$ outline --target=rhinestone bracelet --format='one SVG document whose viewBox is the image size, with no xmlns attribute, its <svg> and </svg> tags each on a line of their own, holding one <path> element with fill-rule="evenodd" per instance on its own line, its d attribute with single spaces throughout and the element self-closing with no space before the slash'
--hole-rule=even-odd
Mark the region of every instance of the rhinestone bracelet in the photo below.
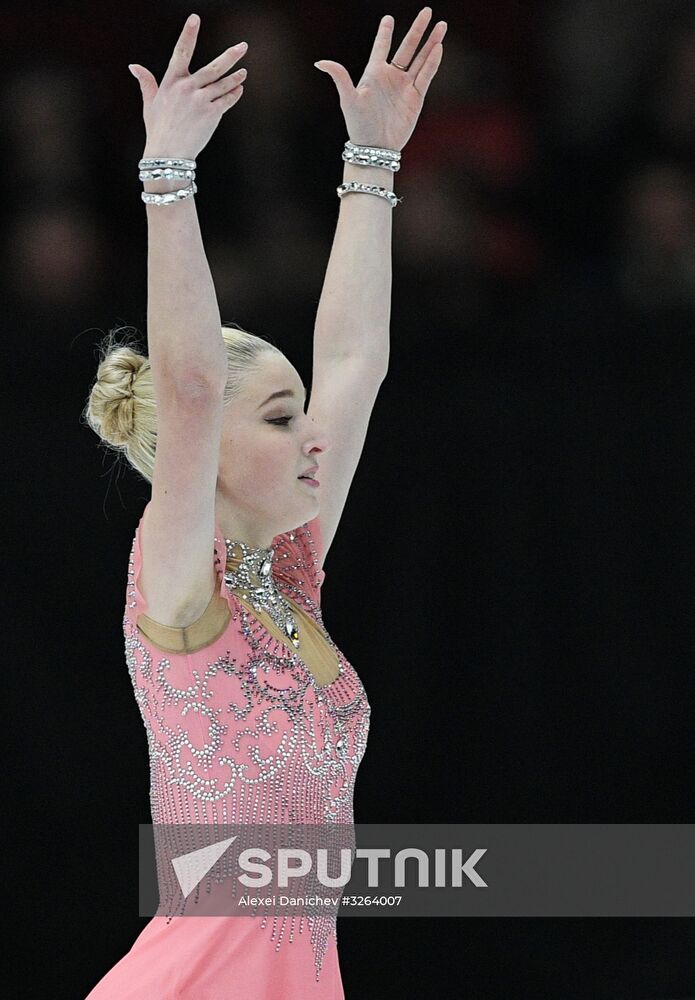
<svg viewBox="0 0 695 1000">
<path fill-rule="evenodd" d="M 342 154 L 342 159 L 346 162 L 350 162 L 362 166 L 374 166 L 386 168 L 394 172 L 400 169 L 400 163 L 401 153 L 396 150 L 357 145 L 348 140 Z"/>
<path fill-rule="evenodd" d="M 173 179 L 195 179 L 195 170 L 186 170 L 166 168 L 154 168 L 147 170 L 141 170 L 139 173 L 139 179 L 143 181 L 164 179 L 168 180 Z"/>
<path fill-rule="evenodd" d="M 163 205 L 175 203 L 193 196 L 197 191 L 195 180 L 196 161 L 192 159 L 169 157 L 142 158 L 139 162 L 139 179 L 143 181 L 163 179 L 190 179 L 190 186 L 170 192 L 160 193 L 142 192 L 141 197 L 146 204 Z M 385 168 L 394 172 L 400 169 L 401 151 L 377 147 L 362 146 L 347 140 L 342 155 L 343 160 L 360 166 Z M 349 193 L 366 193 L 385 198 L 393 208 L 403 199 L 397 197 L 394 192 L 378 185 L 373 185 L 350 181 L 339 185 L 336 190 L 340 198 Z"/>
<path fill-rule="evenodd" d="M 157 206 L 170 204 L 179 202 L 193 196 L 197 191 L 195 180 L 196 161 L 194 159 L 170 157 L 152 157 L 141 159 L 138 164 L 139 172 L 139 179 L 143 181 L 164 179 L 168 180 L 177 179 L 187 179 L 191 181 L 187 187 L 164 193 L 141 192 L 141 198 L 144 203 Z"/>
<path fill-rule="evenodd" d="M 400 169 L 401 151 L 384 148 L 358 145 L 347 140 L 342 155 L 343 160 L 359 166 L 372 167 L 383 167 L 394 172 Z M 354 181 L 342 183 L 337 189 L 337 194 L 341 198 L 348 193 L 365 193 L 379 196 L 387 200 L 393 209 L 403 199 L 396 197 L 393 191 L 378 185 L 365 184 Z"/>
<path fill-rule="evenodd" d="M 142 192 L 141 197 L 146 204 L 157 205 L 165 205 L 184 200 L 194 195 L 197 191 L 197 186 L 193 180 L 191 185 L 185 188 L 163 193 L 154 193 Z"/>
<path fill-rule="evenodd" d="M 195 170 L 196 166 L 196 161 L 192 159 L 159 157 L 153 158 L 144 158 L 140 160 L 138 165 L 140 170 L 163 167 L 170 167 L 180 169 L 186 169 Z"/>
<path fill-rule="evenodd" d="M 336 189 L 338 196 L 342 199 L 345 194 L 355 192 L 372 194 L 386 199 L 393 208 L 403 199 L 398 199 L 394 192 L 380 186 L 367 184 L 354 181 L 350 181 L 341 184 Z"/>
</svg>

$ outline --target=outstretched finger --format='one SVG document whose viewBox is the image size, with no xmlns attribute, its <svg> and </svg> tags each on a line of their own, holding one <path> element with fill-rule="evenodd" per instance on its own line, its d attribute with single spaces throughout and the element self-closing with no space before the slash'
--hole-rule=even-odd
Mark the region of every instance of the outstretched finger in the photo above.
<svg viewBox="0 0 695 1000">
<path fill-rule="evenodd" d="M 391 61 L 394 61 L 402 65 L 409 66 L 420 43 L 426 28 L 432 16 L 432 8 L 426 7 L 419 12 L 409 30 Z"/>
<path fill-rule="evenodd" d="M 369 58 L 369 62 L 382 61 L 386 61 L 391 47 L 394 22 L 392 15 L 386 15 L 381 19 Z"/>
<path fill-rule="evenodd" d="M 447 23 L 441 20 L 432 30 L 429 37 L 415 57 L 410 63 L 406 62 L 408 66 L 408 73 L 415 80 L 422 66 L 426 61 L 429 54 L 432 49 L 438 42 L 442 42 L 447 30 Z M 399 57 L 396 62 L 404 62 Z"/>
<path fill-rule="evenodd" d="M 429 53 L 425 62 L 412 83 L 422 98 L 424 98 L 431 82 L 435 75 L 440 64 L 443 52 L 443 47 L 441 42 L 433 46 Z"/>
<path fill-rule="evenodd" d="M 171 79 L 185 75 L 188 71 L 195 46 L 200 19 L 193 13 L 187 20 L 176 44 L 162 82 L 167 79 Z"/>
<path fill-rule="evenodd" d="M 205 66 L 196 71 L 192 76 L 195 81 L 201 86 L 206 86 L 218 79 L 225 73 L 241 58 L 245 55 L 247 48 L 247 44 L 243 42 L 226 50 Z"/>
</svg>

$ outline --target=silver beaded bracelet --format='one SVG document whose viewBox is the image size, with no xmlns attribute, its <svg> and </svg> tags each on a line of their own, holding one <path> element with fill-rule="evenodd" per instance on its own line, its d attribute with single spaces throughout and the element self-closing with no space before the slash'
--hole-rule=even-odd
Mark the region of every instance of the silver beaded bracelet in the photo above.
<svg viewBox="0 0 695 1000">
<path fill-rule="evenodd" d="M 394 172 L 400 169 L 400 151 L 383 148 L 357 145 L 348 140 L 342 154 L 342 160 L 361 166 L 370 167 L 376 166 L 385 168 Z M 393 191 L 378 185 L 368 184 L 355 181 L 348 181 L 338 186 L 336 190 L 340 199 L 349 193 L 365 193 L 378 196 L 388 201 L 393 209 L 402 199 L 397 197 Z"/>
<path fill-rule="evenodd" d="M 400 169 L 400 161 L 401 155 L 400 151 L 357 145 L 347 140 L 342 156 L 343 161 L 354 163 L 361 166 L 374 166 L 386 168 L 394 172 Z"/>
<path fill-rule="evenodd" d="M 194 181 L 192 184 L 186 188 L 164 193 L 154 193 L 142 192 L 141 197 L 146 204 L 159 205 L 164 205 L 184 200 L 194 195 L 197 191 L 197 187 Z"/>
<path fill-rule="evenodd" d="M 197 191 L 195 180 L 196 161 L 192 159 L 167 157 L 142 158 L 138 164 L 140 180 L 177 179 L 187 179 L 191 181 L 187 187 L 169 192 L 159 193 L 141 192 L 142 202 L 153 205 L 166 205 L 181 201 L 193 196 Z"/>
<path fill-rule="evenodd" d="M 197 162 L 193 159 L 157 157 L 155 158 L 144 158 L 140 160 L 138 165 L 140 169 L 147 169 L 163 167 L 168 167 L 180 169 L 189 169 L 194 170 Z"/>
<path fill-rule="evenodd" d="M 380 186 L 367 184 L 354 181 L 341 183 L 336 189 L 339 197 L 341 198 L 346 194 L 354 192 L 359 193 L 366 193 L 376 195 L 387 200 L 392 207 L 395 207 L 401 199 L 398 199 L 394 192 Z"/>
<path fill-rule="evenodd" d="M 138 164 L 140 180 L 189 180 L 190 184 L 185 188 L 163 193 L 141 192 L 142 202 L 153 205 L 165 205 L 175 203 L 191 197 L 197 193 L 195 181 L 196 161 L 192 159 L 169 157 L 142 158 Z M 400 169 L 401 152 L 397 150 L 357 145 L 347 140 L 342 155 L 344 161 L 367 167 L 381 167 L 395 172 Z M 366 193 L 385 198 L 393 208 L 404 199 L 397 197 L 393 191 L 378 185 L 350 181 L 342 183 L 335 189 L 340 199 L 349 193 Z"/>
<path fill-rule="evenodd" d="M 147 170 L 141 170 L 139 174 L 139 179 L 143 181 L 148 180 L 169 179 L 193 179 L 195 176 L 195 171 L 191 170 L 182 170 L 166 168 L 155 168 Z"/>
</svg>

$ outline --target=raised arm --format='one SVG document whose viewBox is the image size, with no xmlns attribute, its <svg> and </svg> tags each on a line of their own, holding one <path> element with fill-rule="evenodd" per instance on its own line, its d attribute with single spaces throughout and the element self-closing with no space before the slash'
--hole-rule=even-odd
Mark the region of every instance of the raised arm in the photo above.
<svg viewBox="0 0 695 1000">
<path fill-rule="evenodd" d="M 148 240 L 148 350 L 156 403 L 157 433 L 151 498 L 143 521 L 141 537 L 142 559 L 139 587 L 148 609 L 146 614 L 160 625 L 182 627 L 196 621 L 209 604 L 217 578 L 213 562 L 216 488 L 223 417 L 223 392 L 227 374 L 227 361 L 217 300 L 197 218 L 192 177 L 181 178 L 143 179 L 146 194 L 163 194 L 176 190 L 191 193 L 163 204 L 147 204 Z M 188 72 L 200 22 L 197 17 L 187 20 L 160 85 L 146 68 L 135 64 L 130 69 L 140 82 L 147 135 L 143 160 L 170 159 L 193 162 L 209 140 L 225 112 L 241 99 L 244 69 L 222 77 L 246 51 L 242 44 L 230 48 L 193 75 Z"/>
<path fill-rule="evenodd" d="M 326 361 L 349 357 L 363 360 L 378 371 L 388 364 L 391 281 L 391 206 L 385 199 L 350 193 L 341 200 L 339 217 L 316 319 L 314 338 L 314 376 Z M 432 14 L 431 7 L 422 8 L 396 52 L 389 58 L 393 40 L 394 21 L 391 15 L 382 17 L 365 70 L 356 88 L 344 66 L 329 60 L 320 60 L 314 65 L 331 76 L 337 89 L 349 139 L 353 144 L 401 151 L 411 136 L 423 106 L 424 97 L 441 61 L 446 22 L 437 22 L 419 53 L 415 54 Z M 342 181 L 356 181 L 393 190 L 395 174 L 386 168 L 360 166 L 345 162 Z"/>
<path fill-rule="evenodd" d="M 321 508 L 320 513 L 324 556 L 331 545 L 362 450 L 372 409 L 388 367 L 391 299 L 391 256 L 392 206 L 386 198 L 360 193 L 347 193 L 340 201 L 339 216 L 318 309 L 314 331 L 312 387 L 309 414 L 321 425 L 332 444 L 320 460 Z M 400 152 L 414 130 L 428 88 L 441 61 L 446 22 L 438 21 L 420 51 L 416 52 L 432 15 L 428 6 L 419 13 L 397 50 L 389 59 L 394 23 L 390 14 L 382 18 L 365 71 L 355 89 L 345 67 L 325 59 L 314 65 L 331 75 L 338 91 L 349 139 L 353 144 Z M 345 163 L 342 179 L 393 190 L 394 173 L 389 168 Z"/>
</svg>

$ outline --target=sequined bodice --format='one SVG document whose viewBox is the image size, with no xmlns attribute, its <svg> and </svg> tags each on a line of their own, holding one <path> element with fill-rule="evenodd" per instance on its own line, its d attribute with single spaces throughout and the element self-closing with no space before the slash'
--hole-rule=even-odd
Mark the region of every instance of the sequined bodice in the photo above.
<svg viewBox="0 0 695 1000">
<path fill-rule="evenodd" d="M 229 618 L 220 635 L 204 648 L 184 653 L 163 652 L 138 628 L 137 617 L 147 606 L 137 584 L 141 562 L 138 532 L 134 538 L 129 567 L 124 630 L 127 665 L 147 735 L 151 772 L 150 795 L 153 824 L 353 823 L 352 797 L 357 770 L 367 745 L 370 707 L 358 674 L 326 633 L 319 605 L 323 573 L 318 567 L 310 523 L 274 539 L 275 561 L 273 571 L 278 587 L 316 622 L 337 657 L 339 675 L 331 683 L 321 686 L 297 654 L 275 638 L 226 584 L 226 551 L 218 528 L 214 544 L 220 599 L 227 602 Z M 318 971 L 328 935 L 336 929 L 317 916 L 316 959 Z"/>
</svg>

